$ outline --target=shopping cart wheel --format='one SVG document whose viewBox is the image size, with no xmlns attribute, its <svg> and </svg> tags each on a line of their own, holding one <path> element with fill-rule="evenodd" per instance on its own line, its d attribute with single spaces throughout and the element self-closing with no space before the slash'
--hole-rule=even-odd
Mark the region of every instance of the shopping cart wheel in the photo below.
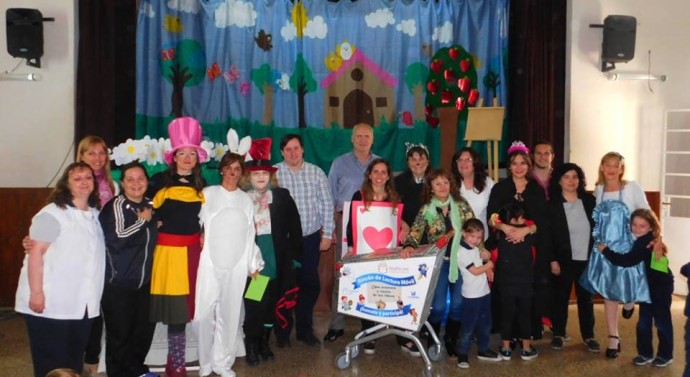
<svg viewBox="0 0 690 377">
<path fill-rule="evenodd" d="M 345 352 L 342 352 L 337 355 L 336 360 L 336 364 L 338 368 L 342 370 L 347 369 L 350 365 L 351 361 L 347 356 Z"/>
<path fill-rule="evenodd" d="M 353 359 L 359 356 L 360 352 L 360 346 L 358 345 L 356 345 L 350 348 L 350 357 Z"/>
<path fill-rule="evenodd" d="M 428 356 L 431 361 L 437 361 L 441 359 L 442 354 L 440 345 L 434 345 L 428 348 Z"/>
</svg>

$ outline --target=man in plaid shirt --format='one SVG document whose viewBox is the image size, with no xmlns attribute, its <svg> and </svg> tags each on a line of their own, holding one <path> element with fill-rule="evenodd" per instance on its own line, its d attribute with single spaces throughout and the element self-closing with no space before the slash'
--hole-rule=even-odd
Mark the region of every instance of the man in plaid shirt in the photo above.
<svg viewBox="0 0 690 377">
<path fill-rule="evenodd" d="M 299 291 L 295 313 L 296 319 L 296 339 L 308 345 L 320 346 L 320 342 L 313 333 L 313 309 L 320 292 L 320 286 L 318 269 L 321 252 L 330 250 L 333 239 L 334 226 L 334 205 L 327 176 L 320 168 L 313 164 L 304 161 L 304 152 L 302 138 L 296 134 L 287 134 L 281 139 L 280 148 L 284 161 L 276 164 L 278 181 L 281 187 L 288 189 L 296 204 L 300 215 L 303 235 L 303 257 L 302 264 L 297 270 L 297 280 Z M 277 334 L 278 347 L 290 346 L 289 337 L 291 325 Z"/>
</svg>

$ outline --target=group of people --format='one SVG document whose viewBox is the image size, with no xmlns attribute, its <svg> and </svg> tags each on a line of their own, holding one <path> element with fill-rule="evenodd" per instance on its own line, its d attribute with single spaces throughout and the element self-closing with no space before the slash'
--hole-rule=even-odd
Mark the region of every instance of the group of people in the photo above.
<svg viewBox="0 0 690 377">
<path fill-rule="evenodd" d="M 403 203 L 399 242 L 401 258 L 409 257 L 420 244 L 432 243 L 452 231 L 427 320 L 438 335 L 445 319 L 443 338 L 448 355 L 458 358 L 458 367 L 469 368 L 468 352 L 475 336 L 481 361 L 509 360 L 517 345 L 523 360 L 535 359 L 539 353 L 530 341 L 541 338 L 544 323 L 553 327 L 552 349 L 563 348 L 571 286 L 575 283 L 581 336 L 588 351 L 601 351 L 594 335 L 593 292 L 604 296 L 608 333 L 607 358 L 619 356 L 618 305 L 624 302 L 623 317 L 630 318 L 636 301 L 640 303 L 635 364 L 665 366 L 672 362 L 673 340 L 669 303 L 674 281 L 670 270 L 658 267 L 666 248 L 659 238 L 659 224 L 638 184 L 623 180 L 624 160 L 617 152 L 602 157 L 595 195 L 585 193 L 585 175 L 578 165 L 569 162 L 552 169 L 553 146 L 545 141 L 535 144 L 533 154 L 519 141 L 508 149 L 508 178 L 495 183 L 488 175 L 478 153 L 470 147 L 456 152 L 449 170 L 431 168 L 428 148 L 421 144 L 406 144 L 407 170 L 394 178 L 389 162 L 370 152 L 374 139 L 372 126 L 358 123 L 352 130 L 353 150 L 335 159 L 328 174 L 304 160 L 304 146 L 300 135 L 286 134 L 279 143 L 283 162 L 270 165 L 271 139 L 254 140 L 248 150 L 230 149 L 217 164 L 222 184 L 207 187 L 199 165 L 209 157 L 201 146 L 202 128 L 193 117 L 173 119 L 168 128 L 173 148 L 164 155 L 169 168 L 149 179 L 145 168 L 136 161 L 121 167 L 121 184 L 112 182 L 106 144 L 100 138 L 88 137 L 80 144 L 76 163 L 68 165 L 45 206 L 32 220 L 16 298 L 16 310 L 26 317 L 35 376 L 42 377 L 58 367 L 79 371 L 98 362 L 102 326 L 95 318 L 104 318 L 108 376 L 152 376 L 144 362 L 158 321 L 168 326 L 168 353 L 165 371 L 169 377 L 186 376 L 186 327 L 191 321 L 198 332 L 200 375 L 235 376 L 232 367 L 237 356 L 253 366 L 276 358 L 269 345 L 273 333 L 278 347 L 291 347 L 290 334 L 294 326 L 297 341 L 313 347 L 321 344 L 313 330 L 313 310 L 320 291 L 318 268 L 321 253 L 332 249 L 333 241 L 345 237 L 352 246 L 352 226 L 341 227 L 345 201 Z M 344 335 L 344 316 L 335 309 L 323 341 L 331 342 Z M 399 336 L 398 343 L 405 353 L 421 355 L 414 343 Z M 497 353 L 489 348 L 491 328 L 503 339 Z M 658 327 L 660 344 L 655 358 L 652 346 L 652 322 Z M 343 254 L 340 242 L 335 242 L 336 265 Z M 375 342 L 363 345 L 364 353 L 375 354 Z M 249 289 L 261 291 L 258 299 L 244 297 Z M 337 273 L 332 296 L 337 304 L 338 284 Z M 363 330 L 374 323 L 362 320 Z"/>
</svg>

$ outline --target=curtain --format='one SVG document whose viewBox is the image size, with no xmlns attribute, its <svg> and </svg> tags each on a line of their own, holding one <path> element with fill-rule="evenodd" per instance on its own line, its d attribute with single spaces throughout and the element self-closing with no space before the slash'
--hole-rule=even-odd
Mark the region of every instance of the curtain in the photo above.
<svg viewBox="0 0 690 377">
<path fill-rule="evenodd" d="M 495 95 L 503 105 L 507 101 L 506 77 L 508 14 L 508 0 L 381 0 L 328 2 L 321 0 L 290 1 L 286 0 L 211 0 L 205 1 L 185 0 L 151 1 L 140 1 L 137 32 L 136 136 L 165 137 L 167 124 L 176 116 L 193 116 L 202 122 L 205 139 L 224 143 L 227 130 L 232 127 L 242 136 L 249 134 L 254 138 L 268 136 L 274 139 L 272 154 L 275 163 L 280 158 L 277 140 L 287 132 L 298 132 L 306 139 L 305 158 L 327 171 L 334 157 L 351 150 L 350 129 L 357 122 L 366 122 L 375 126 L 374 152 L 389 160 L 396 171 L 405 168 L 404 142 L 423 142 L 430 147 L 432 163 L 437 163 L 441 136 L 439 130 L 426 124 L 423 106 L 427 73 L 434 51 L 458 44 L 472 55 L 479 83 L 473 83 L 488 104 Z M 464 131 L 458 132 L 458 145 L 462 143 Z"/>
<path fill-rule="evenodd" d="M 75 145 L 86 135 L 96 135 L 102 137 L 108 145 L 113 145 L 132 137 L 135 132 L 135 78 L 136 66 L 135 49 L 137 5 L 137 0 L 79 0 L 78 5 L 78 25 L 79 29 L 77 75 L 75 137 Z"/>
<path fill-rule="evenodd" d="M 511 31 L 510 35 L 509 92 L 509 108 L 510 140 L 521 140 L 531 147 L 536 142 L 542 140 L 551 141 L 554 146 L 557 161 L 564 161 L 563 153 L 565 118 L 565 44 L 567 1 L 563 0 L 525 0 L 512 3 L 510 9 Z"/>
</svg>

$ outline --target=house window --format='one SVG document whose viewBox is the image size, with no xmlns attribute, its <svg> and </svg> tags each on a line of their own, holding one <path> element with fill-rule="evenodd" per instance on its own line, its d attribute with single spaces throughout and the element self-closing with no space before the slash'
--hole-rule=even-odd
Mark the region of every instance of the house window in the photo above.
<svg viewBox="0 0 690 377">
<path fill-rule="evenodd" d="M 358 82 L 362 80 L 364 76 L 364 74 L 361 69 L 357 68 L 351 72 L 351 76 L 352 80 Z"/>
<path fill-rule="evenodd" d="M 329 106 L 332 107 L 339 107 L 339 97 L 334 96 L 330 96 L 329 99 Z"/>
<path fill-rule="evenodd" d="M 377 97 L 376 100 L 376 107 L 387 107 L 387 97 Z"/>
</svg>

